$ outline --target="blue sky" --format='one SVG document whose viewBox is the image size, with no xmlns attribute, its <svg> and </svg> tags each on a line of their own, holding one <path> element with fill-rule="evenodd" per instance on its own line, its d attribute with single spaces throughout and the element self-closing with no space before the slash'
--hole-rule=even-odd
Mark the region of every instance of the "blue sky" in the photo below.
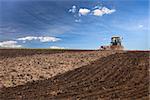
<svg viewBox="0 0 150 100">
<path fill-rule="evenodd" d="M 148 28 L 148 23 L 150 22 L 149 17 L 149 0 L 0 0 L 0 47 L 14 47 L 37 48 L 61 48 L 84 49 L 95 49 L 103 45 L 109 45 L 111 36 L 119 36 L 123 37 L 123 44 L 125 47 L 125 49 L 132 49 L 145 50 L 149 49 L 148 45 L 149 41 L 148 40 L 150 28 Z"/>
</svg>

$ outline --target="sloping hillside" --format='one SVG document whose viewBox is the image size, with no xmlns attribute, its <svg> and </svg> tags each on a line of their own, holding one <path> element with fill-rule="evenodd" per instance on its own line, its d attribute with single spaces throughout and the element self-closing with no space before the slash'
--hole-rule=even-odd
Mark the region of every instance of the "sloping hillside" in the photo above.
<svg viewBox="0 0 150 100">
<path fill-rule="evenodd" d="M 23 56 L 17 55 L 10 50 L 7 50 L 9 55 L 6 54 L 5 51 L 1 51 L 5 54 L 1 55 L 0 56 L 0 82 L 6 87 L 14 87 L 18 85 L 22 85 L 28 82 L 39 80 L 44 80 L 66 72 L 70 70 L 73 70 L 77 68 L 81 67 L 90 63 L 90 62 L 105 56 L 111 55 L 112 54 L 116 52 L 104 51 L 84 51 L 74 50 L 67 51 L 60 53 L 63 50 L 58 51 L 59 53 L 49 50 L 40 50 L 34 51 L 35 50 L 34 48 L 32 52 L 31 50 L 25 50 L 27 51 L 26 53 L 24 49 L 17 50 L 13 52 L 17 52 L 21 54 L 21 51 Z M 30 54 L 35 53 L 32 55 Z M 41 54 L 38 53 L 40 52 Z"/>
<path fill-rule="evenodd" d="M 148 92 L 149 84 L 149 52 L 125 52 L 127 53 L 115 54 L 101 58 L 95 61 L 90 63 L 90 64 L 62 74 L 46 80 L 33 82 L 20 86 L 9 88 L 4 88 L 1 90 L 0 97 L 1 100 L 6 99 L 4 100 L 15 99 L 22 99 L 33 100 L 37 99 L 44 100 L 50 99 L 55 100 L 67 100 L 65 99 L 72 100 L 80 99 L 89 100 L 94 100 L 101 99 L 99 100 L 121 99 L 138 100 L 136 99 L 148 100 L 149 90 Z"/>
</svg>

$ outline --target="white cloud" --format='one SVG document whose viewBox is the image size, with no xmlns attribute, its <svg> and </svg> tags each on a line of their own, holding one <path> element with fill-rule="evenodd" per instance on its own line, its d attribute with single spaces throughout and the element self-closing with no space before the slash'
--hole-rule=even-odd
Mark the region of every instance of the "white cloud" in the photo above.
<svg viewBox="0 0 150 100">
<path fill-rule="evenodd" d="M 105 14 L 110 14 L 116 11 L 115 9 L 109 9 L 105 7 L 103 7 L 102 10 Z"/>
<path fill-rule="evenodd" d="M 69 9 L 69 12 L 74 13 L 78 10 L 77 9 L 75 5 L 74 6 L 73 5 L 71 9 Z"/>
<path fill-rule="evenodd" d="M 77 23 L 81 22 L 81 19 L 79 19 L 83 16 L 87 16 L 91 15 L 96 16 L 102 16 L 106 14 L 111 14 L 115 12 L 117 10 L 113 9 L 110 9 L 106 7 L 102 7 L 102 5 L 98 5 L 92 8 L 86 9 L 88 8 L 79 8 L 81 7 L 77 8 L 76 6 L 72 6 L 71 10 L 70 8 L 69 11 L 69 12 L 73 13 L 73 15 L 75 18 L 75 22 Z"/>
<path fill-rule="evenodd" d="M 38 37 L 30 36 L 28 36 L 26 37 L 16 39 L 19 40 L 25 41 L 28 40 L 29 41 L 38 39 Z"/>
<path fill-rule="evenodd" d="M 141 24 L 137 26 L 140 28 L 142 28 L 145 27 Z"/>
<path fill-rule="evenodd" d="M 98 16 L 102 16 L 103 14 L 103 12 L 99 9 L 97 9 L 93 11 L 93 15 Z"/>
<path fill-rule="evenodd" d="M 64 47 L 52 46 L 49 48 L 54 49 L 66 49 Z"/>
<path fill-rule="evenodd" d="M 17 45 L 17 41 L 2 41 L 4 42 L 0 42 L 0 47 L 11 48 L 18 48 L 23 47 L 21 45 Z"/>
<path fill-rule="evenodd" d="M 61 40 L 59 38 L 53 37 L 38 37 L 38 39 L 42 42 L 55 42 Z"/>
<path fill-rule="evenodd" d="M 98 16 L 103 16 L 105 14 L 111 14 L 117 10 L 113 9 L 109 9 L 105 7 L 102 7 L 102 9 L 97 9 L 93 10 L 93 15 Z"/>
<path fill-rule="evenodd" d="M 90 10 L 85 8 L 80 8 L 79 10 L 79 14 L 82 15 L 86 15 L 91 12 L 90 11 Z"/>
<path fill-rule="evenodd" d="M 38 37 L 32 36 L 26 36 L 28 37 L 19 38 L 16 40 L 20 40 L 23 41 L 25 44 L 25 41 L 38 40 L 41 42 L 55 42 L 61 40 L 61 39 L 55 37 L 51 37 L 47 36 L 47 37 L 42 36 Z"/>
<path fill-rule="evenodd" d="M 77 22 L 77 23 L 81 22 L 81 19 L 76 19 L 75 22 Z"/>
</svg>

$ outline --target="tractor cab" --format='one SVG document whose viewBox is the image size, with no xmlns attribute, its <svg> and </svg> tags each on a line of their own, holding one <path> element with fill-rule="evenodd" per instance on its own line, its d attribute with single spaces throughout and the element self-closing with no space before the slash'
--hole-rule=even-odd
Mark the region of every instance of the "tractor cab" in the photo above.
<svg viewBox="0 0 150 100">
<path fill-rule="evenodd" d="M 113 36 L 111 39 L 111 46 L 121 46 L 121 38 L 117 36 Z"/>
</svg>

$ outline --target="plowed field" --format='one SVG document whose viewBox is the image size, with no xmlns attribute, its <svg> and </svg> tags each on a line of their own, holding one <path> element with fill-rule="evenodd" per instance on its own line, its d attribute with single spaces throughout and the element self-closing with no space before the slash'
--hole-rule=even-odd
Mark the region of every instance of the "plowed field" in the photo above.
<svg viewBox="0 0 150 100">
<path fill-rule="evenodd" d="M 87 58 L 91 59 L 93 59 L 89 57 L 92 57 L 96 59 L 90 60 L 87 64 L 87 62 L 83 64 L 83 65 L 79 67 L 71 68 L 71 70 L 67 70 L 60 74 L 57 74 L 51 77 L 42 80 L 30 81 L 21 85 L 13 85 L 6 87 L 1 88 L 0 93 L 0 99 L 3 100 L 9 100 L 13 99 L 20 100 L 110 100 L 114 99 L 121 100 L 149 100 L 149 51 L 133 51 L 121 53 L 115 53 L 115 54 L 109 51 L 106 53 L 107 52 L 93 51 L 87 51 L 89 52 L 85 54 L 83 58 L 86 58 L 87 55 L 89 56 Z M 81 57 L 76 57 L 78 58 L 74 58 L 75 61 Z M 65 54 L 63 55 L 69 55 L 67 54 L 69 53 Z M 102 55 L 103 53 L 103 56 L 99 56 Z M 77 64 L 73 65 L 74 66 Z"/>
</svg>

